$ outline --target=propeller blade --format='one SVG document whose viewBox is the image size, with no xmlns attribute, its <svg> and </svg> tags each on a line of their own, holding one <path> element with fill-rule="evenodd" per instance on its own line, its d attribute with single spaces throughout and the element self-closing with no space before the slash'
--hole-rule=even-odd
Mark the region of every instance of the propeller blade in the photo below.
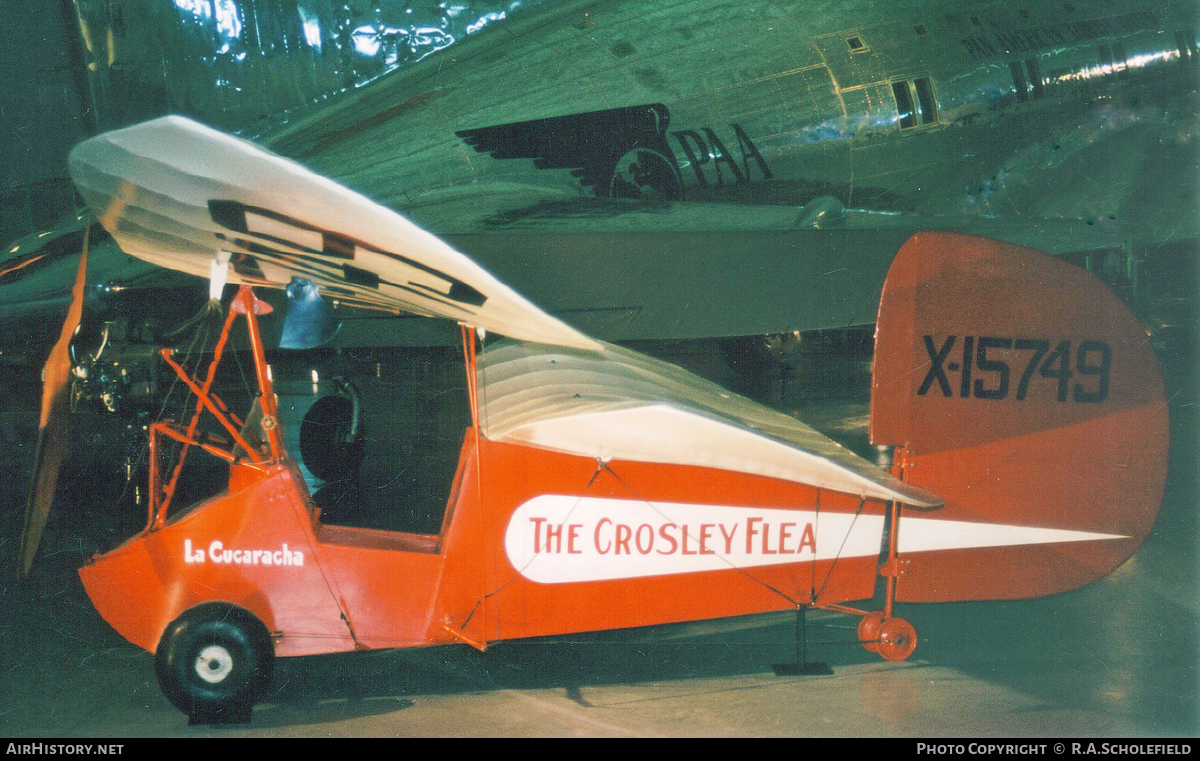
<svg viewBox="0 0 1200 761">
<path fill-rule="evenodd" d="M 81 319 L 86 279 L 87 257 L 90 228 L 85 228 L 83 246 L 72 292 L 72 300 L 58 340 L 51 351 L 42 372 L 43 386 L 39 432 L 35 456 L 35 469 L 26 508 L 25 519 L 20 548 L 19 575 L 22 579 L 27 577 L 47 521 L 61 464 L 65 453 L 69 436 L 70 369 L 69 344 Z"/>
</svg>

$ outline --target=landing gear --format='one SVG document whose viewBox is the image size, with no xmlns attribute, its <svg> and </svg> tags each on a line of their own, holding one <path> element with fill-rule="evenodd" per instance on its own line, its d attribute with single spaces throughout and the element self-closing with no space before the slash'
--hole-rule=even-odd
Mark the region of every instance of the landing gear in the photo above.
<svg viewBox="0 0 1200 761">
<path fill-rule="evenodd" d="M 902 573 L 902 562 L 897 551 L 898 529 L 902 508 L 898 502 L 892 502 L 889 518 L 889 527 L 886 559 L 879 568 L 880 575 L 886 578 L 886 591 L 884 609 L 865 613 L 860 620 L 857 632 L 860 641 L 867 650 L 878 654 L 887 661 L 902 661 L 911 656 L 918 644 L 914 627 L 906 620 L 892 615 L 896 597 L 897 579 Z M 904 449 L 895 452 L 894 460 L 901 465 L 905 462 Z"/>
<path fill-rule="evenodd" d="M 886 579 L 886 588 L 883 609 L 870 612 L 831 603 L 818 603 L 811 607 L 859 616 L 857 635 L 860 642 L 866 650 L 879 654 L 885 660 L 894 662 L 906 660 L 916 650 L 917 638 L 914 627 L 906 620 L 893 615 L 896 598 L 897 580 L 903 572 L 905 561 L 900 558 L 897 549 L 898 527 L 900 516 L 900 503 L 892 502 L 891 507 L 886 557 L 878 569 L 878 574 Z M 897 461 L 903 461 L 902 449 L 896 456 Z"/>
<path fill-rule="evenodd" d="M 907 621 L 901 618 L 889 618 L 884 620 L 879 630 L 879 639 L 876 652 L 887 661 L 902 661 L 908 658 L 915 650 L 917 643 L 915 628 Z"/>
<path fill-rule="evenodd" d="M 857 631 L 858 637 L 866 650 L 873 652 L 879 652 L 879 633 L 884 620 L 883 611 L 876 610 L 866 614 L 860 620 Z"/>
<path fill-rule="evenodd" d="M 860 620 L 857 631 L 859 639 L 865 649 L 877 653 L 887 661 L 903 661 L 913 653 L 917 644 L 917 637 L 914 627 L 905 619 L 887 616 L 883 610 L 877 610 L 865 614 Z"/>
<path fill-rule="evenodd" d="M 177 708 L 188 715 L 191 723 L 244 723 L 249 721 L 253 703 L 270 680 L 273 671 L 274 647 L 270 634 L 260 620 L 244 609 L 226 603 L 207 603 L 187 610 L 168 626 L 161 639 L 156 652 L 156 672 L 162 690 Z"/>
</svg>

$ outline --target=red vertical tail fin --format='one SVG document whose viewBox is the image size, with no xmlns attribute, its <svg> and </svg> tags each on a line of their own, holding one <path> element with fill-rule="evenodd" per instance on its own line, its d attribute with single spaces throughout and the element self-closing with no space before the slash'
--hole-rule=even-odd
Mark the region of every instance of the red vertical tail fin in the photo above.
<svg viewBox="0 0 1200 761">
<path fill-rule="evenodd" d="M 1117 297 L 1088 272 L 1036 251 L 992 240 L 941 232 L 925 232 L 912 237 L 898 253 L 885 282 L 877 325 L 870 436 L 875 443 L 903 447 L 896 459 L 906 481 L 944 496 L 945 508 L 933 513 L 904 512 L 897 547 L 904 562 L 896 599 L 910 601 L 1025 598 L 1065 591 L 1098 580 L 1130 557 L 1150 532 L 1162 500 L 1167 467 L 1168 421 L 1162 377 L 1144 329 Z"/>
</svg>

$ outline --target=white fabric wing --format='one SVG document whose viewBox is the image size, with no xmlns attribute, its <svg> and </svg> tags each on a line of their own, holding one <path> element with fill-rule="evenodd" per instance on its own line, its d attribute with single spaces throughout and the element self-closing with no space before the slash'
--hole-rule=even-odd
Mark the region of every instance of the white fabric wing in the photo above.
<svg viewBox="0 0 1200 761">
<path fill-rule="evenodd" d="M 582 348 L 597 348 L 596 342 L 539 309 L 463 255 L 395 212 L 301 166 L 251 143 L 173 115 L 98 136 L 80 144 L 70 153 L 69 166 L 74 182 L 100 220 L 127 253 L 165 267 L 207 278 L 215 259 L 231 261 L 231 281 L 284 287 L 296 276 L 315 283 L 324 295 L 352 303 L 451 319 L 518 339 Z"/>
<path fill-rule="evenodd" d="M 941 497 L 907 485 L 807 425 L 730 392 L 675 366 L 609 344 L 599 353 L 508 343 L 486 349 L 479 361 L 480 411 L 483 432 L 490 440 L 530 445 L 589 457 L 700 466 L 754 474 L 806 484 L 835 491 L 926 508 L 942 505 Z"/>
</svg>

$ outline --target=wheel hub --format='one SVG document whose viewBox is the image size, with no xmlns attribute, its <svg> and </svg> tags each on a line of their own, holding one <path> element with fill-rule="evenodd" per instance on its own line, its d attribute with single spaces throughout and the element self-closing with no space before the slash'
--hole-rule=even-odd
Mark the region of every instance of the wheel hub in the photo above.
<svg viewBox="0 0 1200 761">
<path fill-rule="evenodd" d="M 225 647 L 218 645 L 210 645 L 203 648 L 197 656 L 195 663 L 195 671 L 202 680 L 210 684 L 215 684 L 224 680 L 233 669 L 233 658 Z"/>
</svg>

